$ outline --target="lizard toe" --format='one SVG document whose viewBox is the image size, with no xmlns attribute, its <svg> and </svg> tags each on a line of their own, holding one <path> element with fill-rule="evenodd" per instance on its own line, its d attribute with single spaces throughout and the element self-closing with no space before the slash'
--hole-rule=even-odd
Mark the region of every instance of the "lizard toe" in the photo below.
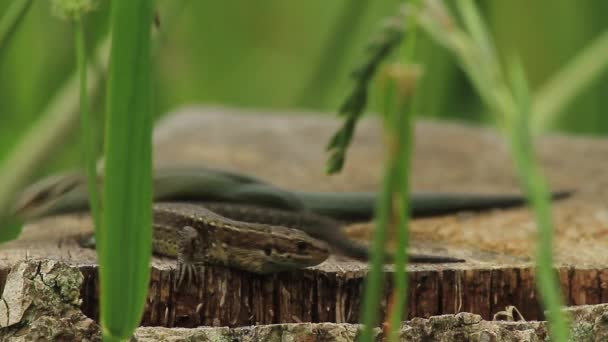
<svg viewBox="0 0 608 342">
<path fill-rule="evenodd" d="M 188 286 L 200 283 L 199 268 L 193 263 L 185 261 L 179 261 L 178 264 L 177 273 L 174 284 L 175 288 L 180 289 L 183 285 Z"/>
</svg>

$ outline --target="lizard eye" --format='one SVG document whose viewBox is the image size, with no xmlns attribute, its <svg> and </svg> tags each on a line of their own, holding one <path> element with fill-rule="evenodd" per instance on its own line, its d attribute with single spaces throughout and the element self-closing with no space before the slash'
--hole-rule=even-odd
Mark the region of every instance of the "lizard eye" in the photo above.
<svg viewBox="0 0 608 342">
<path fill-rule="evenodd" d="M 307 249 L 307 246 L 305 242 L 298 242 L 296 245 L 298 252 L 302 253 L 303 252 Z"/>
<path fill-rule="evenodd" d="M 264 248 L 264 252 L 266 256 L 270 256 L 272 253 L 272 248 L 268 246 Z"/>
</svg>

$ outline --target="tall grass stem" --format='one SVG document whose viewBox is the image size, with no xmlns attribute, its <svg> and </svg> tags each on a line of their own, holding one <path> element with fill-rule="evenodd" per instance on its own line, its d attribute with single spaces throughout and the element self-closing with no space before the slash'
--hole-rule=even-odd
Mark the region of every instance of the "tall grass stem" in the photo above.
<svg viewBox="0 0 608 342">
<path fill-rule="evenodd" d="M 487 40 L 489 35 L 472 0 L 461 0 L 455 3 L 465 22 L 465 27 L 469 28 L 469 33 L 454 25 L 455 21 L 441 1 L 434 1 L 432 4 L 442 6 L 441 10 L 428 6 L 416 14 L 421 25 L 430 35 L 454 54 L 490 112 L 494 115 L 495 121 L 508 139 L 518 172 L 520 182 L 527 195 L 535 216 L 538 229 L 537 286 L 544 304 L 549 313 L 550 333 L 553 341 L 564 342 L 570 338 L 567 321 L 561 312 L 563 301 L 560 294 L 560 284 L 553 268 L 553 259 L 552 255 L 553 227 L 551 219 L 550 200 L 548 188 L 533 153 L 533 146 L 528 122 L 532 103 L 521 65 L 511 73 L 511 84 L 507 83 L 495 50 L 483 51 L 492 45 Z"/>
<path fill-rule="evenodd" d="M 100 266 L 101 297 L 100 310 L 104 338 L 109 339 L 115 338 L 128 339 L 140 322 L 147 296 L 149 279 L 152 235 L 152 156 L 151 139 L 152 123 L 151 28 L 154 15 L 154 0 L 131 0 L 127 1 L 115 1 L 111 3 L 111 21 L 112 37 L 111 62 L 107 91 L 104 188 L 103 195 L 102 229 L 97 237 Z"/>
<path fill-rule="evenodd" d="M 96 167 L 96 162 L 98 155 L 98 150 L 96 146 L 97 139 L 95 121 L 89 108 L 87 86 L 87 60 L 86 47 L 83 23 L 83 19 L 75 19 L 75 35 L 77 63 L 80 76 L 80 94 L 82 146 L 84 150 L 85 170 L 86 170 L 91 211 L 96 231 L 101 228 L 100 221 L 100 213 L 101 207 L 98 187 Z"/>
</svg>

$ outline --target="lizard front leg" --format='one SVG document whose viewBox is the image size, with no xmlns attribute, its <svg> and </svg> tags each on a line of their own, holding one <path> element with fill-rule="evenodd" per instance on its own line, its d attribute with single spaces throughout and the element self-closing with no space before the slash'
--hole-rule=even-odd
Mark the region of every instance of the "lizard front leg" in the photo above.
<svg viewBox="0 0 608 342">
<path fill-rule="evenodd" d="M 199 263 L 193 260 L 193 256 L 198 247 L 198 233 L 194 228 L 187 226 L 180 229 L 174 229 L 154 224 L 153 252 L 158 255 L 173 257 L 177 259 L 177 274 L 174 281 L 174 286 L 178 288 L 185 284 L 198 283 L 200 279 L 199 274 Z M 90 234 L 85 236 L 79 240 L 79 245 L 84 248 L 96 248 L 96 240 L 94 234 Z M 172 232 L 172 238 L 166 235 L 167 230 Z"/>
<path fill-rule="evenodd" d="M 195 253 L 200 252 L 199 234 L 197 230 L 190 226 L 184 226 L 180 228 L 154 223 L 153 252 L 156 254 L 177 258 L 177 274 L 174 281 L 174 286 L 178 288 L 185 284 L 198 283 L 199 279 L 199 267 L 200 263 L 194 260 Z"/>
<path fill-rule="evenodd" d="M 184 284 L 189 285 L 193 283 L 197 284 L 201 281 L 199 275 L 201 270 L 199 266 L 199 263 L 195 262 L 193 256 L 199 246 L 198 239 L 198 232 L 193 227 L 185 226 L 180 231 L 180 242 L 179 240 L 177 259 L 178 271 L 175 284 L 176 288 L 180 288 Z"/>
</svg>

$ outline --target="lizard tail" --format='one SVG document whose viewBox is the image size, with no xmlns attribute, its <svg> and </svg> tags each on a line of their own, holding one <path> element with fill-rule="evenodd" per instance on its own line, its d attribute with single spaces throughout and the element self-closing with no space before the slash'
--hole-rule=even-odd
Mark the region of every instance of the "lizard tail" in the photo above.
<svg viewBox="0 0 608 342">
<path fill-rule="evenodd" d="M 521 195 L 474 194 L 460 193 L 413 193 L 411 199 L 411 216 L 416 217 L 432 216 L 470 210 L 474 211 L 498 208 L 508 208 L 520 206 L 526 204 L 526 198 Z M 331 193 L 296 191 L 294 193 L 308 210 L 314 213 L 349 222 L 369 221 L 373 218 L 376 199 L 376 194 L 371 192 L 357 192 Z M 560 191 L 551 193 L 551 199 L 556 200 L 566 198 L 572 195 L 574 191 Z"/>
<path fill-rule="evenodd" d="M 368 261 L 370 258 L 370 253 L 368 247 L 361 243 L 355 241 L 349 238 L 342 233 L 338 234 L 332 234 L 331 236 L 325 235 L 324 239 L 339 253 L 354 259 L 362 261 Z M 410 263 L 451 263 L 464 262 L 464 259 L 442 256 L 418 254 L 410 254 L 408 257 Z M 386 253 L 385 262 L 389 263 L 394 261 L 394 256 L 390 253 Z"/>
</svg>

